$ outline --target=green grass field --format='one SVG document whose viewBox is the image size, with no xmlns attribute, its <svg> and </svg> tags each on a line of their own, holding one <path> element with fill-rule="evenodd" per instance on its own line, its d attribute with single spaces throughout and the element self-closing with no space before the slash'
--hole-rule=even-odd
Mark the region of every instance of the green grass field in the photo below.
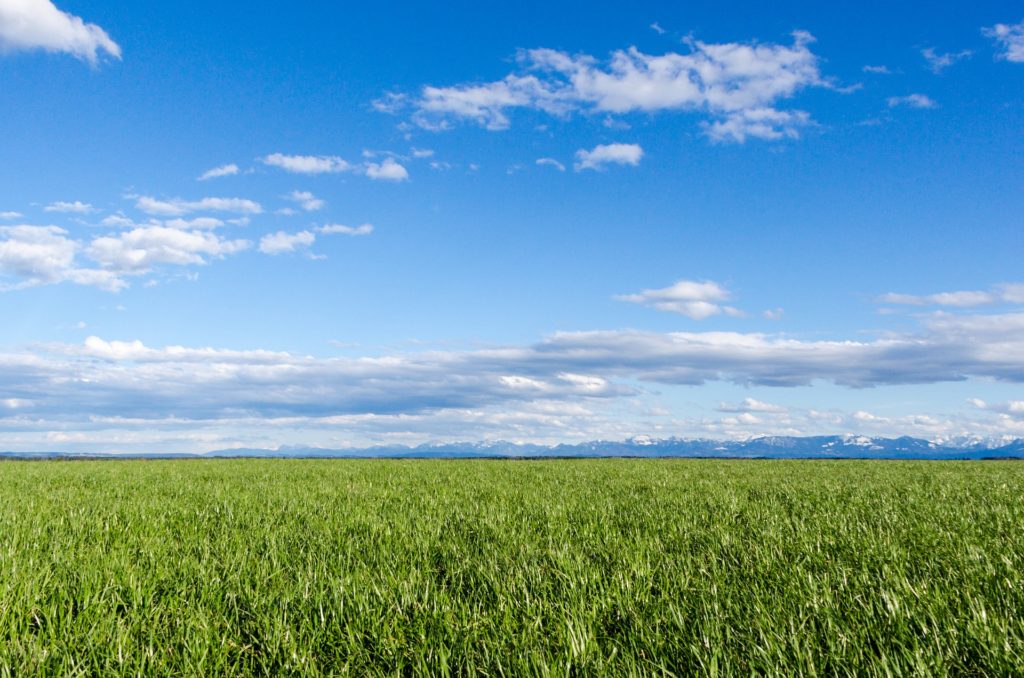
<svg viewBox="0 0 1024 678">
<path fill-rule="evenodd" d="M 1024 465 L 1008 462 L 807 462 L 658 460 L 497 461 L 198 460 L 194 461 L 0 462 L 0 675 L 475 674 L 499 675 L 690 674 L 1024 674 Z"/>
</svg>

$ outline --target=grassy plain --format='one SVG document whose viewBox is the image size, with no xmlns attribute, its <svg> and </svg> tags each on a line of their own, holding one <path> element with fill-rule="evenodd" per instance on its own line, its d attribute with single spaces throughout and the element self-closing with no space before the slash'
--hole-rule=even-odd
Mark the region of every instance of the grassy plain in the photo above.
<svg viewBox="0 0 1024 678">
<path fill-rule="evenodd" d="M 490 461 L 200 460 L 193 461 L 0 462 L 0 675 L 477 674 L 495 675 L 692 674 L 1024 674 L 1024 464 L 1008 462 L 808 462 L 662 460 Z"/>
</svg>

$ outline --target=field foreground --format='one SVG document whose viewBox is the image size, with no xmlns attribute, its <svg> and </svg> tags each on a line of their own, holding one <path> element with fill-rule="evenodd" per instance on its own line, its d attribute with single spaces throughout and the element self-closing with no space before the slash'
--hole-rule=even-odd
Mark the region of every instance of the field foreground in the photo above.
<svg viewBox="0 0 1024 678">
<path fill-rule="evenodd" d="M 0 675 L 430 674 L 551 675 L 577 674 L 926 673 L 1024 674 L 1024 465 L 1011 462 L 808 462 L 664 460 L 499 461 L 199 460 L 192 461 L 0 462 Z"/>
</svg>

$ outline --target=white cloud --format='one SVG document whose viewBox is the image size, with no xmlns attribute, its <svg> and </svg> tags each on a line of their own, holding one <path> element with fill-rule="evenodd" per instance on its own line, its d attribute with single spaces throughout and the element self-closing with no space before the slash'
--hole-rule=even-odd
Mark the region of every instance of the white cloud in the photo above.
<svg viewBox="0 0 1024 678">
<path fill-rule="evenodd" d="M 198 177 L 197 180 L 202 181 L 208 180 L 214 178 L 236 175 L 238 174 L 240 170 L 237 164 L 232 163 L 216 167 L 208 170 Z"/>
<path fill-rule="evenodd" d="M 886 75 L 892 74 L 892 72 L 887 66 L 883 65 L 865 65 L 862 69 L 863 72 L 868 73 Z"/>
<path fill-rule="evenodd" d="M 324 200 L 317 198 L 309 191 L 298 191 L 296 190 L 287 195 L 286 198 L 297 203 L 306 211 L 316 211 L 322 208 L 326 204 Z"/>
<path fill-rule="evenodd" d="M 429 158 L 434 156 L 435 152 L 431 149 L 425 149 L 413 148 L 411 152 L 413 157 L 418 159 Z"/>
<path fill-rule="evenodd" d="M 105 226 L 124 227 L 132 227 L 137 224 L 131 219 L 119 213 L 120 214 L 107 215 L 100 223 Z"/>
<path fill-rule="evenodd" d="M 275 153 L 262 158 L 262 162 L 267 165 L 277 167 L 291 173 L 308 174 L 338 173 L 352 171 L 354 167 L 342 158 L 335 156 L 317 156 L 287 155 L 280 153 Z"/>
<path fill-rule="evenodd" d="M 979 409 L 996 412 L 1017 417 L 1024 417 L 1024 400 L 1013 400 L 1000 403 L 989 403 L 977 398 L 971 398 L 968 402 Z"/>
<path fill-rule="evenodd" d="M 602 170 L 609 164 L 617 164 L 637 166 L 643 156 L 643 149 L 637 144 L 614 143 L 605 145 L 598 145 L 592 150 L 579 149 L 576 153 L 575 171 L 581 171 L 585 169 Z"/>
<path fill-rule="evenodd" d="M 14 211 L 5 211 L 0 213 L 0 219 L 9 220 L 19 218 L 23 216 L 21 213 Z"/>
<path fill-rule="evenodd" d="M 912 108 L 923 109 L 935 108 L 938 104 L 926 95 L 918 93 L 914 93 L 904 96 L 892 96 L 887 99 L 887 103 L 890 108 L 903 106 Z"/>
<path fill-rule="evenodd" d="M 660 26 L 658 22 L 654 22 L 648 27 L 652 30 L 660 35 L 666 34 L 666 30 Z"/>
<path fill-rule="evenodd" d="M 539 166 L 549 166 L 554 168 L 561 172 L 564 172 L 566 168 L 562 163 L 557 160 L 553 158 L 544 157 L 536 160 L 536 164 Z"/>
<path fill-rule="evenodd" d="M 78 284 L 96 286 L 111 291 L 115 291 L 125 286 L 112 272 L 78 268 L 75 261 L 80 244 L 68 237 L 68 232 L 55 226 L 20 225 L 0 228 L 0 278 L 14 278 L 17 282 L 0 284 L 0 289 L 14 289 L 52 284 L 68 281 Z"/>
<path fill-rule="evenodd" d="M 758 400 L 749 397 L 738 403 L 721 403 L 716 410 L 727 413 L 784 413 L 788 411 L 787 408 Z"/>
<path fill-rule="evenodd" d="M 444 436 L 518 431 L 517 437 L 535 438 L 548 433 L 561 440 L 623 430 L 608 424 L 647 401 L 653 390 L 636 385 L 694 385 L 716 380 L 763 387 L 793 387 L 824 380 L 855 387 L 932 383 L 978 378 L 1024 383 L 1024 314 L 930 318 L 917 332 L 874 339 L 802 340 L 785 336 L 729 332 L 663 333 L 630 330 L 558 333 L 534 344 L 463 351 L 428 351 L 377 356 L 323 358 L 260 350 L 246 351 L 176 346 L 154 348 L 137 341 L 111 341 L 92 336 L 81 345 L 48 345 L 29 352 L 0 354 L 0 379 L 17 398 L 32 402 L 31 427 L 60 416 L 96 428 L 98 424 L 152 426 L 171 419 L 192 429 L 231 420 L 268 428 L 322 426 L 343 430 L 373 426 L 380 433 L 446 432 Z M 848 412 L 796 409 L 749 397 L 717 407 L 726 416 L 712 420 L 664 420 L 669 436 L 681 430 L 726 436 L 850 429 L 950 436 L 971 429 L 999 434 L 1024 430 L 1024 417 L 1016 400 L 973 407 L 980 417 L 970 421 L 939 415 L 882 415 L 859 403 Z M 0 427 L 12 425 L 0 416 Z"/>
<path fill-rule="evenodd" d="M 387 157 L 380 163 L 367 162 L 362 164 L 352 164 L 337 156 L 306 156 L 275 153 L 261 158 L 264 164 L 277 167 L 291 173 L 306 174 L 318 174 L 350 172 L 364 175 L 376 180 L 403 181 L 409 179 L 408 170 L 392 157 Z M 377 153 L 364 150 L 365 157 L 375 157 Z"/>
<path fill-rule="evenodd" d="M 164 264 L 183 266 L 206 264 L 209 258 L 219 258 L 245 250 L 251 245 L 246 240 L 227 240 L 213 233 L 195 230 L 191 231 L 162 226 L 141 226 L 131 230 L 112 235 L 95 238 L 85 250 L 85 254 L 100 265 L 104 270 L 120 274 L 137 275 L 150 271 L 156 266 Z"/>
<path fill-rule="evenodd" d="M 43 211 L 49 212 L 85 214 L 95 211 L 96 208 L 89 204 L 78 201 L 71 202 L 59 201 L 46 206 Z"/>
<path fill-rule="evenodd" d="M 102 28 L 94 24 L 85 22 L 80 18 L 60 10 L 49 0 L 3 0 L 0 4 L 0 51 L 41 49 L 51 52 L 63 52 L 95 65 L 102 51 L 118 60 L 121 56 L 121 49 Z"/>
<path fill-rule="evenodd" d="M 944 70 L 957 62 L 972 56 L 973 52 L 967 49 L 953 53 L 939 53 L 933 48 L 925 48 L 921 52 L 929 67 L 932 72 L 938 74 Z"/>
<path fill-rule="evenodd" d="M 922 306 L 942 306 L 966 308 L 1002 303 L 1017 304 L 1024 304 L 1024 283 L 1007 283 L 994 286 L 988 290 L 966 290 L 938 293 L 926 295 L 916 295 L 897 293 L 888 293 L 878 298 L 879 302 L 888 304 Z"/>
<path fill-rule="evenodd" d="M 643 290 L 641 293 L 615 296 L 616 300 L 645 305 L 663 311 L 678 313 L 696 320 L 700 320 L 723 313 L 734 316 L 739 316 L 743 313 L 735 308 L 721 303 L 731 299 L 731 293 L 714 281 L 697 281 L 681 280 L 666 288 Z"/>
<path fill-rule="evenodd" d="M 372 108 L 379 112 L 390 114 L 395 114 L 407 105 L 408 101 L 407 95 L 396 92 L 387 92 L 382 97 L 371 102 Z"/>
<path fill-rule="evenodd" d="M 194 201 L 188 201 L 176 198 L 168 200 L 161 200 L 147 196 L 139 196 L 136 201 L 136 208 L 148 214 L 160 216 L 182 216 L 189 213 L 203 211 L 218 211 L 242 214 L 258 214 L 263 212 L 260 204 L 250 199 L 209 197 Z"/>
<path fill-rule="evenodd" d="M 409 175 L 405 167 L 389 157 L 384 159 L 382 163 L 367 163 L 365 167 L 366 176 L 374 180 L 403 181 L 408 179 Z"/>
<path fill-rule="evenodd" d="M 550 49 L 523 50 L 518 57 L 523 71 L 489 83 L 423 88 L 412 119 L 427 129 L 444 129 L 457 119 L 472 121 L 494 131 L 509 127 L 508 110 L 529 107 L 562 117 L 574 111 L 594 111 L 613 114 L 675 110 L 702 112 L 711 117 L 709 131 L 720 130 L 718 138 L 740 141 L 749 137 L 772 139 L 797 136 L 799 127 L 810 123 L 809 115 L 801 111 L 778 112 L 775 105 L 806 87 L 834 87 L 820 76 L 817 57 L 808 49 L 814 38 L 805 32 L 797 31 L 792 45 L 748 43 L 708 43 L 692 40 L 689 53 L 668 53 L 660 56 L 644 54 L 634 47 L 614 52 L 606 67 L 589 55 L 573 55 Z M 757 130 L 740 134 L 728 132 L 756 119 Z M 726 128 L 715 127 L 715 123 L 727 123 Z"/>
<path fill-rule="evenodd" d="M 998 24 L 983 29 L 983 34 L 988 37 L 994 39 L 1001 49 L 998 57 L 1007 61 L 1018 63 L 1024 63 L 1024 21 L 1016 24 Z"/>
<path fill-rule="evenodd" d="M 296 233 L 289 233 L 281 231 L 263 236 L 259 244 L 259 251 L 265 254 L 274 255 L 293 252 L 306 249 L 315 242 L 316 236 L 310 231 L 304 230 Z"/>
<path fill-rule="evenodd" d="M 762 317 L 768 320 L 775 321 L 781 320 L 785 313 L 784 308 L 778 307 L 774 309 L 767 309 L 762 312 Z"/>
<path fill-rule="evenodd" d="M 729 141 L 743 143 L 748 137 L 766 140 L 793 139 L 799 138 L 799 130 L 811 124 L 809 113 L 802 111 L 783 111 L 772 108 L 754 108 L 729 113 L 722 118 L 703 125 L 706 133 L 712 140 L 718 142 Z"/>
<path fill-rule="evenodd" d="M 210 217 L 196 217 L 191 219 L 175 218 L 164 221 L 164 225 L 170 228 L 189 230 L 196 229 L 212 229 L 222 227 L 225 222 L 219 219 Z"/>
<path fill-rule="evenodd" d="M 58 282 L 64 279 L 68 270 L 72 268 L 77 247 L 76 243 L 67 237 L 67 232 L 55 226 L 37 226 L 21 225 L 0 228 L 0 273 L 20 278 L 31 284 L 45 284 Z"/>
<path fill-rule="evenodd" d="M 318 233 L 326 235 L 333 234 L 342 234 L 356 236 L 368 235 L 372 233 L 374 229 L 373 225 L 367 223 L 356 227 L 352 227 L 340 224 L 328 224 L 315 229 Z"/>
</svg>

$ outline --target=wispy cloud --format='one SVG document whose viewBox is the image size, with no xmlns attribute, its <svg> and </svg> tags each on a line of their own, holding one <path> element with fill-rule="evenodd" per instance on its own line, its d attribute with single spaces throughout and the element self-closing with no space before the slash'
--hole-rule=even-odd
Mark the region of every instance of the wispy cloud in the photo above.
<svg viewBox="0 0 1024 678">
<path fill-rule="evenodd" d="M 386 157 L 381 163 L 369 162 L 353 164 L 337 156 L 288 155 L 280 153 L 274 153 L 260 159 L 265 165 L 277 167 L 291 173 L 312 175 L 321 174 L 343 173 L 347 172 L 364 175 L 371 179 L 400 182 L 410 178 L 407 169 L 392 157 Z M 377 154 L 369 153 L 371 157 Z"/>
<path fill-rule="evenodd" d="M 122 48 L 110 38 L 104 29 L 93 23 L 87 23 L 77 16 L 61 11 L 49 0 L 7 0 L 0 4 L 0 54 L 4 51 L 40 49 L 51 52 L 62 52 L 96 65 L 102 52 L 120 60 Z"/>
<path fill-rule="evenodd" d="M 917 295 L 897 293 L 888 293 L 878 298 L 881 303 L 901 305 L 922 306 L 944 306 L 962 308 L 968 308 L 1002 303 L 1013 304 L 1024 304 L 1024 283 L 1008 283 L 995 286 L 988 290 L 964 290 L 922 295 Z"/>
<path fill-rule="evenodd" d="M 237 175 L 240 170 L 237 164 L 231 163 L 212 168 L 200 175 L 196 180 L 204 181 L 215 178 Z"/>
<path fill-rule="evenodd" d="M 565 165 L 553 158 L 545 157 L 536 160 L 536 165 L 541 166 L 549 166 L 554 168 L 561 172 L 565 172 Z"/>
<path fill-rule="evenodd" d="M 340 224 L 328 224 L 315 228 L 316 232 L 326 235 L 335 234 L 341 234 L 355 236 L 370 235 L 374 230 L 373 225 L 367 223 L 356 227 L 352 227 Z"/>
<path fill-rule="evenodd" d="M 972 50 L 966 49 L 958 52 L 948 53 L 940 53 L 931 47 L 922 49 L 921 54 L 926 61 L 929 68 L 934 73 L 938 74 L 951 66 L 957 62 L 971 57 L 973 53 Z"/>
<path fill-rule="evenodd" d="M 887 99 L 887 103 L 890 108 L 901 107 L 906 107 L 920 109 L 929 109 L 937 107 L 937 103 L 927 95 L 918 93 L 913 93 L 905 96 L 892 96 Z"/>
<path fill-rule="evenodd" d="M 192 212 L 211 211 L 228 212 L 246 215 L 259 214 L 263 211 L 262 207 L 259 203 L 249 199 L 237 198 L 209 197 L 198 200 L 190 201 L 177 198 L 163 200 L 147 196 L 137 196 L 135 207 L 148 214 L 159 216 L 181 216 Z"/>
<path fill-rule="evenodd" d="M 302 174 L 316 174 L 348 172 L 353 170 L 353 165 L 340 157 L 334 156 L 288 155 L 280 153 L 273 153 L 261 159 L 264 164 L 282 169 L 288 172 Z"/>
<path fill-rule="evenodd" d="M 79 201 L 68 202 L 64 201 L 58 201 L 45 206 L 44 211 L 48 212 L 86 214 L 92 212 L 97 209 L 90 204 Z"/>
<path fill-rule="evenodd" d="M 1000 49 L 998 57 L 1009 62 L 1024 63 L 1024 21 L 1016 24 L 997 24 L 991 27 L 984 28 L 982 31 L 984 35 L 994 40 Z"/>
</svg>

